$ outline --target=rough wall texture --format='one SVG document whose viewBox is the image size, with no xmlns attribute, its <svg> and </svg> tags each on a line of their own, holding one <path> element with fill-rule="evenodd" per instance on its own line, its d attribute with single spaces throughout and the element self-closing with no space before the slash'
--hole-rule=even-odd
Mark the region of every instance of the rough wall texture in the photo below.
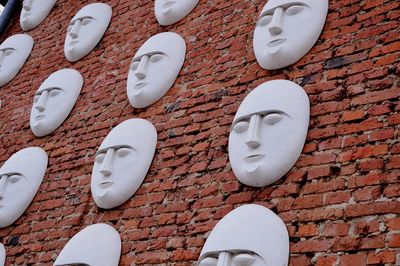
<svg viewBox="0 0 400 266">
<path fill-rule="evenodd" d="M 266 0 L 202 0 L 190 15 L 175 25 L 162 27 L 157 24 L 153 12 L 153 0 L 103 0 L 114 8 L 112 22 L 102 41 L 92 53 L 79 62 L 71 64 L 64 59 L 63 50 L 66 27 L 71 17 L 84 5 L 93 1 L 76 1 L 60 0 L 49 16 L 38 28 L 29 32 L 35 40 L 35 46 L 29 59 L 17 77 L 0 91 L 2 106 L 0 110 L 0 165 L 13 153 L 26 146 L 42 146 L 50 157 L 48 170 L 37 195 L 25 214 L 13 225 L 0 231 L 0 239 L 7 249 L 7 265 L 51 265 L 67 241 L 85 226 L 97 222 L 109 222 L 120 232 L 123 248 L 120 265 L 192 265 L 196 260 L 207 236 L 217 222 L 232 209 L 245 203 L 260 203 L 272 209 L 285 221 L 290 234 L 290 265 L 395 265 L 396 254 L 400 253 L 400 107 L 399 98 L 400 2 L 391 0 L 330 0 L 328 20 L 321 37 L 311 52 L 295 65 L 278 71 L 265 71 L 258 66 L 252 51 L 252 36 L 256 19 Z M 307 142 L 302 155 L 293 169 L 276 185 L 259 189 L 241 185 L 233 175 L 228 161 L 227 142 L 231 121 L 242 99 L 260 83 L 277 78 L 288 79 L 302 85 L 310 96 L 312 116 Z M 139 191 L 123 206 L 111 211 L 99 210 L 92 200 L 89 187 L 94 154 L 102 140 L 112 128 L 122 121 L 134 117 L 146 118 L 155 124 L 159 134 L 156 154 L 149 173 Z M 187 54 L 184 66 L 174 86 L 167 95 L 151 107 L 141 110 L 131 108 L 126 97 L 126 81 L 129 61 L 140 45 L 150 36 L 163 31 L 174 31 L 182 35 L 187 43 Z M 56 132 L 44 138 L 35 138 L 29 127 L 29 115 L 34 93 L 41 83 L 53 72 L 63 67 L 71 67 L 81 71 L 86 83 L 70 116 Z M 16 15 L 6 35 L 21 32 Z"/>
</svg>

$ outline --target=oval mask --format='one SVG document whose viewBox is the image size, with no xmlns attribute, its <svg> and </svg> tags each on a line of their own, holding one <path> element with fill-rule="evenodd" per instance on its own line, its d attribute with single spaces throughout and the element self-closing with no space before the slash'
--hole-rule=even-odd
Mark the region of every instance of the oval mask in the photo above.
<svg viewBox="0 0 400 266">
<path fill-rule="evenodd" d="M 155 0 L 155 12 L 156 18 L 159 24 L 164 26 L 173 24 L 179 21 L 188 15 L 195 7 L 198 4 L 199 0 L 177 0 L 179 1 L 171 0 Z"/>
<path fill-rule="evenodd" d="M 106 224 L 100 223 L 98 224 L 90 225 L 75 235 L 70 240 L 63 249 L 55 261 L 54 266 L 86 265 L 89 266 L 103 265 L 112 266 L 118 266 L 121 252 L 121 242 L 119 234 L 114 228 Z"/>
<path fill-rule="evenodd" d="M 109 5 L 102 3 L 94 3 L 85 6 L 74 16 L 68 26 L 67 31 L 64 48 L 65 55 L 68 61 L 74 62 L 79 60 L 90 53 L 100 41 L 106 30 L 111 20 L 112 14 L 112 9 Z"/>
<path fill-rule="evenodd" d="M 328 10 L 328 0 L 301 0 L 297 1 L 289 0 L 269 0 L 263 9 L 258 19 L 253 38 L 254 53 L 259 64 L 263 69 L 272 70 L 282 68 L 295 63 L 303 57 L 314 45 L 318 39 L 324 26 Z"/>
<path fill-rule="evenodd" d="M 41 184 L 47 168 L 48 161 L 48 157 L 45 151 L 40 148 L 35 147 L 31 147 L 19 151 L 11 156 L 0 169 L 0 228 L 8 226 L 15 222 L 24 212 L 28 207 L 35 196 Z"/>
<path fill-rule="evenodd" d="M 308 97 L 304 90 L 298 85 L 290 81 L 284 80 L 276 80 L 265 82 L 249 93 L 241 104 L 235 116 L 229 137 L 229 144 L 228 146 L 230 162 L 234 173 L 240 182 L 250 186 L 261 187 L 269 185 L 277 181 L 292 168 L 302 151 L 306 138 L 308 129 L 310 112 L 310 106 Z"/>
<path fill-rule="evenodd" d="M 32 131 L 37 137 L 41 137 L 50 134 L 60 126 L 68 116 L 75 104 L 83 85 L 83 79 L 80 73 L 73 69 L 62 69 L 50 75 L 41 85 L 35 94 L 30 116 L 30 124 Z"/>
<path fill-rule="evenodd" d="M 261 205 L 251 204 L 239 207 L 227 214 L 214 228 L 207 239 L 201 252 L 199 260 L 199 266 L 215 266 L 219 265 L 234 266 L 244 265 L 253 266 L 287 266 L 289 255 L 289 236 L 285 225 L 281 219 L 274 213 Z"/>
<path fill-rule="evenodd" d="M 148 39 L 140 48 L 132 59 L 129 70 L 127 84 L 127 93 L 130 104 L 135 108 L 144 108 L 154 103 L 163 97 L 173 85 L 183 65 L 186 52 L 186 46 L 185 42 L 181 36 L 172 32 L 167 32 L 155 35 Z"/>
<path fill-rule="evenodd" d="M 135 193 L 142 183 L 150 167 L 154 155 L 157 142 L 157 133 L 153 124 L 143 119 L 131 119 L 121 123 L 109 133 L 102 143 L 97 152 L 95 162 L 93 167 L 91 183 L 91 190 L 95 203 L 101 208 L 108 209 L 116 207 L 124 203 Z"/>
<path fill-rule="evenodd" d="M 56 0 L 24 0 L 20 16 L 20 25 L 23 30 L 26 31 L 30 30 L 38 26 L 48 15 L 52 9 L 56 2 Z"/>
<path fill-rule="evenodd" d="M 23 66 L 30 54 L 32 50 L 34 43 L 32 37 L 26 34 L 16 34 L 6 39 L 0 46 L 0 87 L 3 86 L 12 80 L 18 73 Z"/>
</svg>

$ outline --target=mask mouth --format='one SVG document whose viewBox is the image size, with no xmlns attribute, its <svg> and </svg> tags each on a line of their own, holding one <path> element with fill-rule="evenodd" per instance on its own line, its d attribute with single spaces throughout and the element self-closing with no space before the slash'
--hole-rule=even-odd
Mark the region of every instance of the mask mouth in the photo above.
<svg viewBox="0 0 400 266">
<path fill-rule="evenodd" d="M 70 49 L 74 48 L 74 46 L 78 44 L 79 41 L 73 41 L 71 42 L 67 45 L 71 48 Z"/>
<path fill-rule="evenodd" d="M 174 1 L 167 1 L 163 6 L 163 8 L 167 9 L 173 6 L 176 2 Z"/>
<path fill-rule="evenodd" d="M 280 39 L 276 39 L 271 41 L 266 45 L 269 47 L 274 47 L 278 46 L 287 40 L 283 38 Z"/>
<path fill-rule="evenodd" d="M 32 13 L 28 12 L 23 15 L 23 19 L 24 21 L 27 20 L 27 19 L 31 14 Z"/>
<path fill-rule="evenodd" d="M 144 88 L 147 84 L 148 83 L 139 83 L 134 86 L 136 90 L 140 90 Z"/>
<path fill-rule="evenodd" d="M 252 155 L 246 156 L 244 159 L 245 162 L 251 163 L 256 162 L 260 160 L 265 157 L 265 154 L 254 154 Z"/>
<path fill-rule="evenodd" d="M 99 187 L 103 189 L 111 187 L 113 184 L 113 182 L 107 181 L 101 183 L 100 182 Z"/>
<path fill-rule="evenodd" d="M 44 119 L 46 116 L 47 115 L 38 115 L 36 116 L 35 117 L 35 121 L 39 121 Z"/>
</svg>

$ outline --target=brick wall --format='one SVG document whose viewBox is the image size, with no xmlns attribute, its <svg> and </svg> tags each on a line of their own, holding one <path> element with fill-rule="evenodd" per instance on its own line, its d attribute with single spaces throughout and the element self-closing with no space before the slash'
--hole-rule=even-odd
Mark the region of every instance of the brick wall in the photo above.
<svg viewBox="0 0 400 266">
<path fill-rule="evenodd" d="M 114 8 L 112 21 L 102 41 L 90 55 L 76 63 L 68 63 L 64 57 L 63 48 L 67 24 L 80 7 L 93 1 L 76 1 L 60 0 L 49 16 L 39 27 L 29 32 L 35 40 L 35 46 L 26 64 L 15 79 L 0 90 L 0 165 L 13 153 L 27 146 L 42 146 L 50 157 L 48 170 L 38 193 L 25 214 L 12 226 L 0 230 L 0 240 L 7 248 L 7 265 L 51 265 L 68 240 L 85 226 L 99 222 L 111 223 L 120 233 L 123 245 L 120 265 L 191 265 L 196 261 L 207 236 L 217 222 L 232 209 L 245 203 L 258 203 L 269 207 L 285 221 L 290 235 L 290 265 L 394 265 L 400 249 L 400 105 L 399 100 L 400 2 L 391 0 L 330 0 L 329 14 L 323 33 L 315 47 L 299 62 L 282 70 L 266 71 L 259 68 L 252 50 L 252 37 L 256 19 L 266 0 L 202 0 L 190 15 L 174 26 L 160 27 L 155 20 L 152 0 L 103 0 Z M 260 83 L 279 78 L 287 79 L 302 85 L 311 99 L 311 123 L 304 151 L 294 168 L 278 183 L 265 188 L 252 188 L 240 184 L 233 175 L 228 161 L 227 142 L 231 121 L 242 99 Z M 155 158 L 143 185 L 128 202 L 114 210 L 102 211 L 95 206 L 90 193 L 90 178 L 95 151 L 111 128 L 132 117 L 146 118 L 154 123 L 159 135 Z M 126 78 L 130 60 L 145 39 L 162 31 L 175 31 L 183 36 L 187 44 L 186 61 L 174 87 L 157 103 L 143 110 L 130 108 L 126 94 Z M 44 138 L 35 138 L 29 127 L 29 116 L 34 93 L 39 86 L 53 71 L 69 66 L 81 72 L 85 80 L 84 88 L 70 116 L 56 132 Z M 21 31 L 17 14 L 14 19 L 4 38 Z"/>
</svg>

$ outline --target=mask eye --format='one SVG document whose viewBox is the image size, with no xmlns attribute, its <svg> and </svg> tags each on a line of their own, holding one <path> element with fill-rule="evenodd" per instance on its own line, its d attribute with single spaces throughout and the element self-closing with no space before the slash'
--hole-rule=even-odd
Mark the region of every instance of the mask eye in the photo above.
<svg viewBox="0 0 400 266">
<path fill-rule="evenodd" d="M 161 59 L 162 61 L 163 55 L 161 54 L 153 54 L 150 59 L 151 62 L 154 63 L 159 62 Z"/>
<path fill-rule="evenodd" d="M 96 156 L 95 161 L 98 163 L 104 162 L 103 161 L 105 157 L 105 153 L 100 153 Z"/>
<path fill-rule="evenodd" d="M 135 61 L 131 63 L 130 68 L 132 70 L 136 70 L 138 68 L 140 61 Z"/>
<path fill-rule="evenodd" d="M 90 18 L 84 18 L 82 21 L 82 25 L 87 25 L 92 22 L 92 19 Z"/>
<path fill-rule="evenodd" d="M 254 256 L 255 255 L 245 254 L 241 254 L 237 255 L 233 258 L 232 265 L 237 266 L 248 266 L 252 265 L 255 261 L 256 260 Z"/>
<path fill-rule="evenodd" d="M 283 116 L 281 114 L 275 113 L 271 113 L 273 114 L 268 114 L 263 118 L 263 122 L 268 125 L 273 125 L 279 122 L 283 119 Z"/>
<path fill-rule="evenodd" d="M 286 9 L 286 14 L 291 16 L 294 15 L 295 15 L 301 12 L 304 8 L 303 6 L 299 5 L 294 5 L 290 6 L 290 7 Z"/>
<path fill-rule="evenodd" d="M 131 151 L 129 148 L 121 148 L 117 150 L 117 156 L 120 157 L 124 157 L 128 155 Z"/>
<path fill-rule="evenodd" d="M 14 50 L 12 49 L 8 49 L 4 51 L 5 55 L 8 56 L 14 53 Z"/>
<path fill-rule="evenodd" d="M 72 29 L 74 24 L 69 24 L 67 30 L 67 32 L 71 32 Z"/>
<path fill-rule="evenodd" d="M 11 175 L 9 178 L 10 183 L 14 183 L 18 182 L 21 178 L 21 175 L 13 174 L 15 175 Z"/>
<path fill-rule="evenodd" d="M 266 15 L 262 17 L 261 17 L 258 22 L 258 25 L 262 27 L 262 26 L 266 26 L 267 25 L 271 22 L 272 18 L 272 16 L 270 15 Z"/>
<path fill-rule="evenodd" d="M 201 261 L 199 264 L 199 266 L 216 266 L 218 262 L 218 260 L 216 258 L 208 257 L 206 258 L 205 258 L 202 260 Z"/>
<path fill-rule="evenodd" d="M 34 103 L 37 103 L 41 95 L 35 95 L 34 98 Z"/>
<path fill-rule="evenodd" d="M 241 121 L 234 125 L 233 130 L 237 133 L 241 133 L 245 132 L 248 128 L 249 126 L 249 122 L 245 121 Z"/>
<path fill-rule="evenodd" d="M 49 93 L 50 96 L 53 97 L 54 97 L 60 94 L 61 92 L 61 90 L 59 89 L 52 89 Z"/>
</svg>

